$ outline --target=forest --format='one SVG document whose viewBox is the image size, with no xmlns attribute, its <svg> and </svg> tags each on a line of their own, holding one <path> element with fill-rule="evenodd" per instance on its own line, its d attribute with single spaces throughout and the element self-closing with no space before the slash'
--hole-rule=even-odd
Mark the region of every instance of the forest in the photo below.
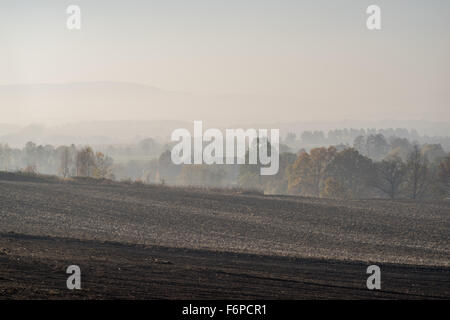
<svg viewBox="0 0 450 320">
<path fill-rule="evenodd" d="M 354 129 L 331 130 L 327 135 L 320 131 L 313 132 L 305 131 L 298 137 L 288 131 L 280 145 L 280 170 L 275 176 L 260 176 L 260 165 L 174 165 L 171 160 L 169 143 L 164 145 L 151 138 L 144 139 L 134 145 L 68 146 L 37 145 L 30 141 L 22 148 L 11 148 L 6 144 L 0 144 L 0 170 L 35 175 L 57 175 L 64 179 L 70 179 L 74 177 L 85 177 L 151 184 L 161 184 L 221 188 L 238 188 L 271 194 L 281 194 L 340 199 L 386 198 L 393 199 L 450 199 L 450 155 L 445 147 L 448 142 L 447 138 L 424 137 L 413 131 L 402 129 L 374 130 Z"/>
</svg>

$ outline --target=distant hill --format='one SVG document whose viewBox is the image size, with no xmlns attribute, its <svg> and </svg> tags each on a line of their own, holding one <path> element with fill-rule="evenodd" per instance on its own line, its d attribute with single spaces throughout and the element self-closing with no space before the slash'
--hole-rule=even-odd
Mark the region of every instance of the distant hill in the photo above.
<svg viewBox="0 0 450 320">
<path fill-rule="evenodd" d="M 7 143 L 13 146 L 23 146 L 26 142 L 31 141 L 40 144 L 53 144 L 57 145 L 68 144 L 89 144 L 93 145 L 112 144 L 121 144 L 134 143 L 145 138 L 152 137 L 162 142 L 167 141 L 172 131 L 177 128 L 189 128 L 193 123 L 181 121 L 99 121 L 72 123 L 56 126 L 31 125 L 24 127 L 16 127 L 7 134 L 0 135 L 0 143 Z"/>
<path fill-rule="evenodd" d="M 330 121 L 318 116 L 321 111 L 288 98 L 252 95 L 232 94 L 209 95 L 169 91 L 146 85 L 122 82 L 82 82 L 78 83 L 22 85 L 0 85 L 0 102 L 1 120 L 4 124 L 0 124 L 0 143 L 7 143 L 20 146 L 31 140 L 37 143 L 68 144 L 111 144 L 135 142 L 141 138 L 152 137 L 167 140 L 174 129 L 182 127 L 192 130 L 192 120 L 203 120 L 206 127 L 230 128 L 234 127 L 253 128 L 280 128 L 282 136 L 288 132 L 300 133 L 306 130 L 327 130 L 345 128 L 397 128 L 416 129 L 419 133 L 434 136 L 450 136 L 450 122 L 442 122 L 398 120 L 364 118 L 363 114 L 355 114 L 352 120 Z M 298 115 L 301 110 L 305 116 L 292 116 L 291 111 Z M 308 121 L 309 118 L 324 119 L 319 121 Z M 28 125 L 16 125 L 23 122 Z M 347 118 L 342 114 L 342 120 Z"/>
<path fill-rule="evenodd" d="M 128 121 L 143 120 L 150 121 L 171 119 L 176 120 L 193 120 L 200 119 L 216 125 L 220 123 L 242 123 L 244 119 L 253 119 L 260 121 L 265 110 L 278 104 L 280 100 L 271 100 L 266 97 L 235 95 L 212 95 L 177 92 L 159 89 L 155 87 L 140 84 L 117 82 L 90 82 L 84 83 L 21 85 L 6 85 L 0 86 L 0 104 L 2 112 L 2 118 L 11 120 L 4 122 L 59 124 L 85 122 Z"/>
</svg>

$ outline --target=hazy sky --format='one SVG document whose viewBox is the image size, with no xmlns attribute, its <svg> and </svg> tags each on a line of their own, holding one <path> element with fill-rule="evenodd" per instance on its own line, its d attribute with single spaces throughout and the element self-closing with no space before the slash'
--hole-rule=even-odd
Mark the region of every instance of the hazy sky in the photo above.
<svg viewBox="0 0 450 320">
<path fill-rule="evenodd" d="M 442 120 L 450 119 L 450 0 L 421 1 L 339 0 L 290 1 L 284 0 L 177 0 L 122 0 L 70 0 L 1 0 L 0 5 L 0 85 L 108 81 L 140 83 L 168 90 L 205 94 L 228 93 L 256 96 L 260 99 L 279 97 L 284 104 L 265 111 L 267 117 L 256 120 L 294 121 L 327 119 L 328 120 L 382 118 Z M 69 32 L 66 27 L 66 7 L 71 4 L 80 5 L 82 12 L 82 30 Z M 382 8 L 382 31 L 369 31 L 366 27 L 366 8 L 373 3 Z M 14 112 L 3 118 L 0 122 L 18 122 Z M 33 116 L 19 118 L 25 122 L 41 119 Z M 33 109 L 37 114 L 46 106 L 38 105 Z M 6 108 L 0 97 L 0 111 Z M 144 112 L 140 118 L 148 116 Z"/>
</svg>

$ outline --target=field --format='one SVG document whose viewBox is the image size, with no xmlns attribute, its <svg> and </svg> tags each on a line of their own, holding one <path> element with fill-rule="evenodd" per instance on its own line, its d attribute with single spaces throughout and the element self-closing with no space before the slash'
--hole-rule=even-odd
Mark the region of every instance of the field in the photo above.
<svg viewBox="0 0 450 320">
<path fill-rule="evenodd" d="M 119 298 L 148 299 L 171 298 L 177 299 L 214 298 L 282 298 L 293 299 L 318 298 L 450 298 L 450 203 L 372 200 L 344 201 L 240 193 L 232 190 L 214 190 L 118 183 L 103 181 L 81 180 L 61 182 L 53 179 L 19 179 L 8 175 L 0 177 L 0 298 Z M 82 272 L 82 290 L 73 292 L 65 288 L 65 268 L 72 264 L 80 265 Z M 375 292 L 366 289 L 366 267 L 375 263 L 382 268 L 382 290 Z"/>
</svg>

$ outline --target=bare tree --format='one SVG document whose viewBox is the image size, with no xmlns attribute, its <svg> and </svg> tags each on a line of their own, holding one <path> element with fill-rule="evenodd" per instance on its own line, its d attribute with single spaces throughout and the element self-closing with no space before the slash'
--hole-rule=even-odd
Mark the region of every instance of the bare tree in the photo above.
<svg viewBox="0 0 450 320">
<path fill-rule="evenodd" d="M 72 160 L 69 147 L 63 146 L 60 151 L 60 174 L 65 178 L 69 176 L 70 174 L 70 167 L 72 163 Z"/>
<path fill-rule="evenodd" d="M 107 156 L 106 156 L 101 152 L 97 152 L 95 155 L 95 177 L 100 178 L 106 178 L 111 176 L 111 167 L 113 163 L 113 159 Z"/>
<path fill-rule="evenodd" d="M 0 170 L 3 170 L 8 171 L 11 160 L 11 156 L 12 152 L 11 148 L 6 144 L 4 145 L 0 144 Z"/>
<path fill-rule="evenodd" d="M 81 176 L 92 177 L 94 173 L 95 165 L 95 158 L 94 153 L 91 147 L 86 147 L 81 150 L 77 152 L 76 163 L 77 172 L 77 176 Z"/>
<path fill-rule="evenodd" d="M 389 150 L 389 145 L 385 138 L 382 134 L 371 134 L 366 137 L 364 136 L 359 136 L 355 138 L 353 146 L 359 153 L 372 159 L 378 161 L 385 157 Z"/>
<path fill-rule="evenodd" d="M 26 166 L 27 167 L 36 167 L 36 161 L 37 147 L 35 143 L 31 142 L 27 142 L 23 151 L 24 154 L 23 154 Z"/>
<path fill-rule="evenodd" d="M 441 185 L 444 192 L 444 195 L 448 197 L 450 196 L 450 155 L 443 160 L 442 161 L 439 166 L 439 174 L 438 172 L 439 181 Z"/>
<path fill-rule="evenodd" d="M 428 183 L 428 161 L 426 157 L 422 154 L 418 145 L 414 145 L 411 153 L 409 154 L 407 164 L 407 185 L 412 199 L 417 199 L 421 197 L 425 193 Z"/>
<path fill-rule="evenodd" d="M 375 164 L 377 173 L 375 181 L 374 186 L 386 194 L 392 199 L 395 199 L 401 187 L 405 181 L 406 171 L 406 166 L 403 162 L 400 157 L 392 157 Z"/>
</svg>

